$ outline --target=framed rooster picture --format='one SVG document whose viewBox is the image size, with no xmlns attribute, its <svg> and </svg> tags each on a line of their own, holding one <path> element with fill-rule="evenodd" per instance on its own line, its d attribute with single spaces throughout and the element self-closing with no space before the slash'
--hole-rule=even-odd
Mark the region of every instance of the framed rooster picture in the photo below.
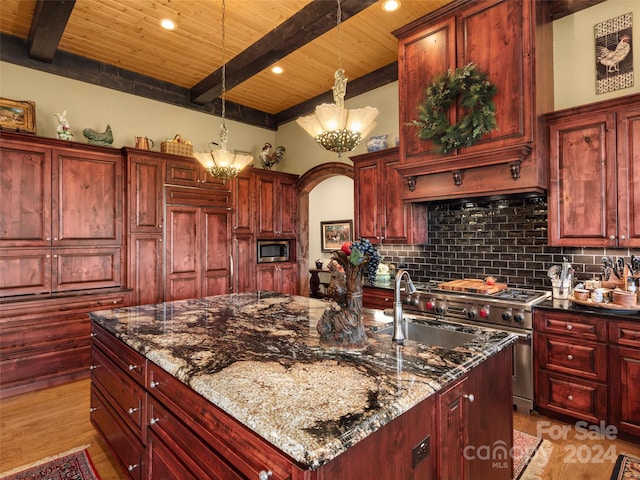
<svg viewBox="0 0 640 480">
<path fill-rule="evenodd" d="M 632 13 L 628 13 L 597 24 L 594 26 L 595 38 L 596 91 L 596 95 L 633 86 L 633 62 L 632 31 Z"/>
</svg>

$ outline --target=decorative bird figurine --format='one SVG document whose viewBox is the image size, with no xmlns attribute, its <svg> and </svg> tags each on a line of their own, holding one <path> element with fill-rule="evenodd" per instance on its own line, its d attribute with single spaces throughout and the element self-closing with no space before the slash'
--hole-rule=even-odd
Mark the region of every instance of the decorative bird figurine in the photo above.
<svg viewBox="0 0 640 480">
<path fill-rule="evenodd" d="M 262 151 L 259 155 L 263 168 L 270 169 L 285 159 L 285 148 L 281 146 L 276 147 L 275 152 L 271 153 L 272 144 L 266 142 L 263 147 Z"/>
<path fill-rule="evenodd" d="M 598 62 L 607 67 L 607 73 L 614 73 L 619 71 L 619 63 L 625 59 L 631 50 L 630 40 L 630 36 L 626 34 L 621 36 L 621 38 L 614 51 L 610 50 L 604 46 L 596 46 L 597 60 Z"/>
<path fill-rule="evenodd" d="M 88 144 L 92 145 L 103 146 L 110 146 L 113 142 L 113 136 L 112 131 L 110 125 L 107 125 L 105 132 L 97 132 L 94 130 L 86 127 L 83 131 L 83 135 L 88 139 Z"/>
</svg>

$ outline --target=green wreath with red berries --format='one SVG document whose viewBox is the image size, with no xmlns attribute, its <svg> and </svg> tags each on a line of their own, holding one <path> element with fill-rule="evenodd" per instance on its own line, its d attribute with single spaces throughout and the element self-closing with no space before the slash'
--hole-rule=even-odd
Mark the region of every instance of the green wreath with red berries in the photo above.
<svg viewBox="0 0 640 480">
<path fill-rule="evenodd" d="M 418 137 L 422 140 L 431 140 L 440 152 L 445 154 L 457 149 L 470 146 L 476 142 L 484 135 L 497 129 L 495 105 L 492 99 L 497 91 L 496 86 L 489 81 L 487 73 L 479 71 L 472 62 L 463 67 L 438 75 L 425 90 L 425 101 L 418 106 L 418 113 L 419 119 L 409 124 L 419 126 Z M 457 124 L 448 124 L 448 114 L 451 107 L 457 100 L 466 113 Z"/>
</svg>

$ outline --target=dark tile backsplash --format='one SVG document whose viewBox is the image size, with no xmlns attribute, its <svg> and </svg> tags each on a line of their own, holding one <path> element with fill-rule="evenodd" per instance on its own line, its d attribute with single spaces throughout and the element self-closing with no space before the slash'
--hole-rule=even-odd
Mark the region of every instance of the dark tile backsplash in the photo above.
<svg viewBox="0 0 640 480">
<path fill-rule="evenodd" d="M 577 280 L 587 279 L 599 274 L 603 255 L 624 257 L 627 262 L 632 251 L 625 249 L 610 249 L 553 247 L 547 246 L 547 208 L 546 195 L 534 196 L 521 196 L 498 199 L 476 199 L 464 202 L 446 202 L 429 204 L 428 213 L 428 245 L 384 245 L 379 248 L 384 263 L 391 263 L 407 268 L 416 283 L 431 280 L 447 280 L 493 276 L 512 287 L 521 287 L 551 289 L 551 284 L 546 272 L 553 264 L 561 264 L 565 256 L 573 266 Z"/>
</svg>

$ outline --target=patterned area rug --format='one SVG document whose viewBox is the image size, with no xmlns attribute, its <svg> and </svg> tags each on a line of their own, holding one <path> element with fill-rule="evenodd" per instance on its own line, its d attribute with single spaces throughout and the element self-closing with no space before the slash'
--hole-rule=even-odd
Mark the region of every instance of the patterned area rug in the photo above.
<svg viewBox="0 0 640 480">
<path fill-rule="evenodd" d="M 77 449 L 72 450 L 50 457 L 41 460 L 30 465 L 25 466 L 0 474 L 0 480 L 31 480 L 35 479 L 42 480 L 100 480 L 88 454 L 85 446 Z"/>
<path fill-rule="evenodd" d="M 518 480 L 534 455 L 542 442 L 542 439 L 526 433 L 514 429 L 513 452 L 514 480 Z"/>
<path fill-rule="evenodd" d="M 617 459 L 613 472 L 611 476 L 611 480 L 623 480 L 640 479 L 640 458 L 633 457 L 628 455 L 620 454 Z"/>
</svg>

